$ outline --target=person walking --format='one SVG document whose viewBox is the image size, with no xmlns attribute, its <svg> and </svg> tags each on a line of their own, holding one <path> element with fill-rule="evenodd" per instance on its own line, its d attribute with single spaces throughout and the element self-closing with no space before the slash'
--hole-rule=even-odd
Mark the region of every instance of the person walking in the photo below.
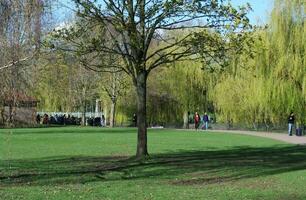
<svg viewBox="0 0 306 200">
<path fill-rule="evenodd" d="M 201 118 L 199 114 L 198 113 L 197 111 L 194 116 L 195 129 L 198 130 L 198 128 L 200 124 Z"/>
<path fill-rule="evenodd" d="M 203 117 L 203 121 L 205 126 L 205 130 L 209 130 L 208 129 L 209 118 L 206 112 L 205 113 Z"/>
<path fill-rule="evenodd" d="M 292 136 L 292 130 L 294 125 L 295 117 L 293 112 L 291 112 L 288 118 L 288 135 L 291 136 Z"/>
<path fill-rule="evenodd" d="M 38 114 L 37 113 L 36 120 L 37 124 L 40 124 L 41 118 L 42 117 Z"/>
<path fill-rule="evenodd" d="M 104 127 L 105 127 L 105 118 L 104 113 L 101 118 L 101 126 Z"/>
<path fill-rule="evenodd" d="M 135 127 L 137 127 L 137 116 L 135 112 L 133 115 L 132 121 L 133 123 L 134 128 Z"/>
</svg>

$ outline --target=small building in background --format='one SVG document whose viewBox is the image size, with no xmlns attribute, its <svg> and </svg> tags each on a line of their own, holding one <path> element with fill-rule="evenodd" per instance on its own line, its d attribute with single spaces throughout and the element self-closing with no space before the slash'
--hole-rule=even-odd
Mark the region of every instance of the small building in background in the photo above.
<svg viewBox="0 0 306 200">
<path fill-rule="evenodd" d="M 36 119 L 37 105 L 38 101 L 36 98 L 29 96 L 24 93 L 20 92 L 11 92 L 7 94 L 6 94 L 2 102 L 2 105 L 0 105 L 0 124 L 4 125 L 9 124 L 11 124 L 15 126 L 32 125 L 36 124 Z"/>
</svg>

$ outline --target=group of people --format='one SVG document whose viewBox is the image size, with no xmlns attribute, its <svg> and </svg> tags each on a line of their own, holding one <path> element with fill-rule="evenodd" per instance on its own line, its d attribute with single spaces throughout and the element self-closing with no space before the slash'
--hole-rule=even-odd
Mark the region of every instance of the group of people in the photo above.
<svg viewBox="0 0 306 200">
<path fill-rule="evenodd" d="M 53 116 L 54 115 L 49 115 L 45 113 L 42 117 L 40 114 L 37 114 L 36 119 L 37 124 L 48 124 L 65 125 L 79 125 L 81 120 L 80 118 L 77 118 L 73 116 L 68 115 L 67 117 L 65 114 L 61 115 L 57 115 L 57 114 Z"/>
<path fill-rule="evenodd" d="M 86 125 L 93 126 L 99 126 L 104 127 L 106 126 L 105 121 L 105 117 L 103 114 L 102 117 L 91 117 L 87 119 L 87 121 Z"/>
<path fill-rule="evenodd" d="M 68 115 L 65 114 L 61 115 L 55 114 L 54 116 L 52 115 L 49 116 L 49 115 L 45 113 L 44 115 L 37 114 L 36 119 L 37 124 L 52 125 L 80 125 L 81 123 L 81 118 L 75 117 L 68 114 Z M 102 117 L 91 117 L 86 120 L 86 125 L 93 126 L 105 126 L 105 118 L 103 114 Z"/>
<path fill-rule="evenodd" d="M 194 119 L 195 129 L 198 130 L 201 123 L 201 121 L 203 121 L 203 124 L 201 128 L 207 130 L 208 130 L 209 120 L 210 120 L 208 115 L 205 111 L 205 115 L 204 113 L 202 120 L 201 118 L 201 116 L 197 113 L 199 112 L 195 112 Z"/>
</svg>

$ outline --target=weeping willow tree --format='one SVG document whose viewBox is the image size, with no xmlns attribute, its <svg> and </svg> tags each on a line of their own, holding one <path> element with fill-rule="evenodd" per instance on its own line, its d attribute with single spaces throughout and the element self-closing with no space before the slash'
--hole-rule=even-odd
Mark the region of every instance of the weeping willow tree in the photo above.
<svg viewBox="0 0 306 200">
<path fill-rule="evenodd" d="M 53 63 L 50 65 L 44 66 L 44 70 L 41 74 L 37 80 L 38 81 L 35 87 L 35 96 L 40 100 L 39 106 L 39 110 L 51 112 L 57 111 L 64 112 L 70 112 L 74 111 L 74 107 L 76 106 L 77 94 L 75 94 L 77 88 L 74 88 L 78 75 L 75 70 L 71 70 L 68 66 L 63 63 Z"/>
<path fill-rule="evenodd" d="M 50 112 L 68 112 L 81 111 L 82 109 L 83 115 L 86 111 L 86 107 L 98 96 L 99 87 L 98 89 L 98 82 L 100 79 L 100 74 L 95 74 L 91 71 L 87 70 L 77 62 L 73 58 L 70 54 L 50 53 L 46 57 L 45 55 L 43 63 L 44 63 L 43 67 L 39 67 L 41 72 L 39 76 L 36 80 L 37 82 L 33 88 L 35 95 L 40 102 L 39 105 L 39 110 Z"/>
<path fill-rule="evenodd" d="M 265 124 L 268 129 L 271 124 L 285 124 L 287 116 L 290 111 L 294 111 L 298 122 L 305 123 L 305 115 L 306 95 L 305 91 L 306 79 L 306 64 L 305 60 L 306 38 L 305 10 L 306 6 L 303 0 L 276 0 L 274 8 L 271 14 L 270 24 L 268 29 L 259 31 L 253 34 L 255 40 L 253 48 L 253 57 L 251 58 L 246 54 L 238 56 L 233 56 L 231 66 L 225 74 L 224 73 L 215 88 L 216 93 L 212 95 L 221 117 L 224 121 L 243 122 L 251 124 L 256 128 L 259 123 Z"/>
<path fill-rule="evenodd" d="M 218 78 L 218 73 L 212 72 L 206 68 L 204 70 L 202 62 L 188 61 L 184 61 L 180 62 L 176 62 L 164 68 L 158 70 L 153 73 L 148 81 L 148 86 L 149 90 L 148 95 L 148 121 L 150 125 L 155 123 L 164 125 L 188 128 L 188 123 L 189 119 L 196 111 L 202 114 L 205 112 L 214 112 L 214 108 L 212 99 L 210 99 L 211 93 L 214 93 L 214 87 Z"/>
<path fill-rule="evenodd" d="M 306 55 L 305 57 L 306 49 L 306 25 L 305 21 L 306 9 L 305 1 L 299 0 L 279 0 L 275 2 L 275 7 L 272 13 L 271 22 L 271 28 L 268 34 L 268 38 L 270 42 L 269 47 L 269 56 L 268 65 L 270 73 L 269 81 L 272 87 L 271 89 L 272 95 L 271 99 L 273 111 L 277 114 L 287 113 L 292 110 L 296 112 L 299 122 L 305 121 L 305 105 L 306 93 L 305 89 L 306 83 Z"/>
</svg>

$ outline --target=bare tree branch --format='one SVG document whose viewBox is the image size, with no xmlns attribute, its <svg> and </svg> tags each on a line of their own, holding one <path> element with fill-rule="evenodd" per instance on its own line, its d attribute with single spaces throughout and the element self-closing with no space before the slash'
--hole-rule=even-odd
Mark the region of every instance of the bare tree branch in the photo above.
<svg viewBox="0 0 306 200">
<path fill-rule="evenodd" d="M 30 57 L 26 57 L 21 59 L 20 59 L 16 61 L 13 61 L 8 64 L 1 67 L 0 66 L 0 70 L 2 70 L 8 68 L 13 67 L 22 62 L 26 61 L 30 59 Z"/>
</svg>

